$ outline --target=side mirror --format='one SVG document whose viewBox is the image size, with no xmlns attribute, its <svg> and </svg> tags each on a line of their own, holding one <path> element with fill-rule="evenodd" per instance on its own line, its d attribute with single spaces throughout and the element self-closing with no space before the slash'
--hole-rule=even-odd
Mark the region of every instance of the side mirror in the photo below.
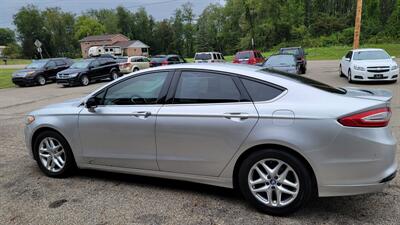
<svg viewBox="0 0 400 225">
<path fill-rule="evenodd" d="M 345 58 L 345 61 L 350 61 L 350 58 Z"/>
<path fill-rule="evenodd" d="M 89 111 L 94 111 L 94 107 L 95 108 L 97 107 L 98 103 L 95 97 L 90 97 L 85 103 L 85 107 L 89 109 Z"/>
</svg>

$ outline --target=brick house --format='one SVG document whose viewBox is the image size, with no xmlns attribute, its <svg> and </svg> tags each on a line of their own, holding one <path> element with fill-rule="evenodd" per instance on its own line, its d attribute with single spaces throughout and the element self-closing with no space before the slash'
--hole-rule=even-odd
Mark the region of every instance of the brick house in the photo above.
<svg viewBox="0 0 400 225">
<path fill-rule="evenodd" d="M 88 51 L 90 47 L 95 46 L 120 46 L 122 51 L 123 51 L 123 55 L 127 56 L 142 55 L 148 56 L 149 46 L 140 41 L 136 40 L 129 40 L 129 38 L 121 34 L 108 34 L 104 35 L 100 35 L 90 36 L 84 38 L 80 40 L 81 49 L 83 58 L 88 58 Z"/>
</svg>

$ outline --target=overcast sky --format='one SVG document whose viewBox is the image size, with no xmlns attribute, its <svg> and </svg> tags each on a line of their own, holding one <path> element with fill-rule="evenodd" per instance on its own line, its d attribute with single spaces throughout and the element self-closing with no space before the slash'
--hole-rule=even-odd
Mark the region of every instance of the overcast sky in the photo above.
<svg viewBox="0 0 400 225">
<path fill-rule="evenodd" d="M 157 20 L 161 20 L 165 18 L 169 18 L 173 13 L 175 9 L 179 7 L 186 2 L 192 2 L 195 14 L 199 15 L 206 6 L 211 3 L 219 3 L 223 4 L 224 0 L 0 0 L 0 27 L 7 27 L 14 28 L 13 22 L 13 16 L 18 10 L 20 8 L 29 4 L 33 4 L 42 9 L 49 7 L 60 7 L 62 10 L 71 12 L 78 14 L 89 9 L 111 8 L 115 8 L 120 5 L 121 5 L 131 10 L 135 10 L 142 6 L 150 14 Z"/>
</svg>

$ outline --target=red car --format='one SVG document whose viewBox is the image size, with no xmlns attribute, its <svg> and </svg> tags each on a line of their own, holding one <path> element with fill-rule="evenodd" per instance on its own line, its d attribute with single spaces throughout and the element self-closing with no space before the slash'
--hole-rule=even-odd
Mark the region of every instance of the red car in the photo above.
<svg viewBox="0 0 400 225">
<path fill-rule="evenodd" d="M 259 63 L 263 63 L 265 60 L 260 51 L 254 50 L 248 50 L 246 51 L 241 51 L 236 53 L 234 58 L 233 63 L 248 64 L 254 65 L 255 64 Z"/>
</svg>

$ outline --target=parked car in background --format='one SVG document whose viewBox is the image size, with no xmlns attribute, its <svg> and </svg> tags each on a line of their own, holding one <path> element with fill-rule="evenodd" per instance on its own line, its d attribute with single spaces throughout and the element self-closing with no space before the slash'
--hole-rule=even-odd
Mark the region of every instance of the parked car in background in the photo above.
<svg viewBox="0 0 400 225">
<path fill-rule="evenodd" d="M 340 76 L 346 76 L 349 82 L 358 81 L 388 81 L 397 82 L 399 75 L 399 67 L 394 58 L 389 55 L 386 51 L 382 49 L 377 49 L 369 48 L 367 49 L 357 49 L 349 51 L 342 59 L 340 63 L 339 70 Z"/>
<path fill-rule="evenodd" d="M 157 55 L 153 57 L 152 57 L 150 61 L 150 67 L 154 67 L 166 65 L 170 65 L 177 64 L 186 63 L 186 61 L 182 56 L 178 55 Z"/>
<path fill-rule="evenodd" d="M 113 81 L 119 77 L 119 66 L 114 59 L 107 58 L 91 58 L 87 59 L 81 60 L 75 63 L 68 69 L 61 71 L 57 74 L 57 83 L 65 86 L 80 85 L 84 86 L 88 85 L 91 81 L 102 80 L 100 79 L 111 78 Z"/>
<path fill-rule="evenodd" d="M 57 73 L 68 68 L 72 65 L 74 61 L 68 58 L 51 58 L 49 59 L 45 59 L 35 60 L 24 69 L 14 72 L 12 76 L 12 82 L 18 86 L 35 85 L 45 85 L 49 81 L 55 81 Z"/>
<path fill-rule="evenodd" d="M 147 57 L 141 56 L 134 56 L 130 57 L 121 57 L 117 59 L 117 61 L 119 65 L 120 73 L 124 74 L 138 71 L 144 69 L 149 68 L 150 66 L 150 61 Z"/>
<path fill-rule="evenodd" d="M 222 53 L 216 52 L 199 52 L 195 54 L 194 61 L 196 63 L 221 63 L 225 62 L 224 55 L 223 57 Z"/>
<path fill-rule="evenodd" d="M 111 171 L 183 180 L 237 189 L 242 192 L 243 196 L 259 210 L 272 215 L 286 215 L 299 209 L 314 197 L 343 196 L 382 191 L 396 175 L 397 167 L 396 155 L 397 145 L 390 128 L 390 101 L 392 94 L 385 90 L 350 88 L 338 88 L 304 77 L 258 67 L 239 66 L 234 64 L 205 63 L 153 68 L 126 76 L 99 89 L 81 99 L 53 105 L 29 113 L 26 119 L 25 140 L 28 151 L 43 173 L 51 177 L 64 177 L 72 173 L 77 168 Z"/>
<path fill-rule="evenodd" d="M 297 60 L 297 64 L 300 65 L 301 74 L 305 74 L 307 69 L 307 63 L 306 54 L 305 50 L 301 47 L 290 47 L 286 48 L 281 48 L 279 52 L 281 54 L 291 54 L 295 56 Z"/>
<path fill-rule="evenodd" d="M 290 54 L 278 54 L 274 55 L 271 55 L 262 65 L 262 67 L 281 71 L 296 74 L 300 74 L 301 72 L 300 65 L 298 64 L 295 56 Z"/>
<path fill-rule="evenodd" d="M 254 65 L 259 63 L 263 63 L 265 60 L 260 51 L 254 50 L 248 50 L 246 51 L 241 51 L 236 53 L 233 60 L 233 63 L 245 64 L 249 64 Z"/>
</svg>

